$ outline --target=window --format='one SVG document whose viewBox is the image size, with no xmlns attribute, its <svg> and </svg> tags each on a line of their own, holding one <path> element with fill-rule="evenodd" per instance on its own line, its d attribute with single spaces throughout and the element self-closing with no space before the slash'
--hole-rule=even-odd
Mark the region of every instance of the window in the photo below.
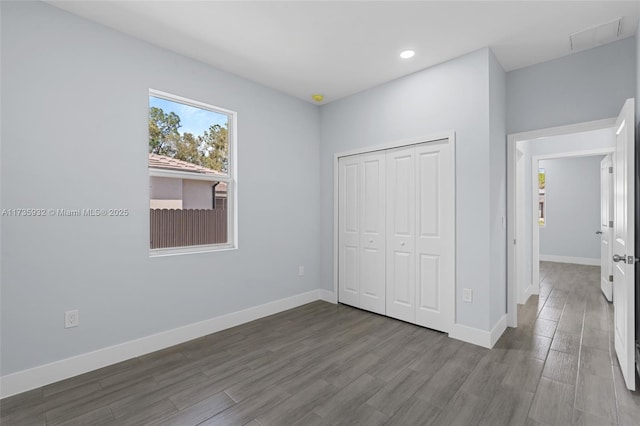
<svg viewBox="0 0 640 426">
<path fill-rule="evenodd" d="M 148 136 L 148 163 L 150 194 L 150 247 L 152 255 L 194 252 L 235 247 L 236 234 L 235 223 L 235 112 L 150 89 L 149 99 Z"/>
<path fill-rule="evenodd" d="M 538 173 L 538 222 L 540 227 L 544 227 L 546 223 L 546 203 L 545 186 L 546 182 L 545 169 L 543 168 L 539 168 Z"/>
</svg>

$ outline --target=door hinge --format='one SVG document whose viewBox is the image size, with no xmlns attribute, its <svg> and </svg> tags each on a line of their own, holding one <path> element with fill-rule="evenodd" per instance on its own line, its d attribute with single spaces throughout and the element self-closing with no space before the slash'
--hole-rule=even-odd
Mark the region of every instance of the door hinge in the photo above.
<svg viewBox="0 0 640 426">
<path fill-rule="evenodd" d="M 613 221 L 609 221 L 609 227 L 612 228 L 613 228 L 614 224 L 613 226 Z"/>
<path fill-rule="evenodd" d="M 609 282 L 613 282 L 613 275 L 609 275 Z"/>
<path fill-rule="evenodd" d="M 611 165 L 609 168 L 609 173 L 613 173 L 613 168 Z"/>
</svg>

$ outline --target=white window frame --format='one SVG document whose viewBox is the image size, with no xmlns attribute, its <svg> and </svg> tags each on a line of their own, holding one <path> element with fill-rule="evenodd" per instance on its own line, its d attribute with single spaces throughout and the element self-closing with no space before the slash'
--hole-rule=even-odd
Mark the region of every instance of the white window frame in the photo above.
<svg viewBox="0 0 640 426">
<path fill-rule="evenodd" d="M 154 89 L 149 89 L 149 96 L 155 97 L 226 115 L 228 119 L 228 176 L 207 176 L 197 177 L 197 179 L 210 181 L 227 183 L 227 235 L 228 239 L 227 243 L 150 249 L 150 257 L 157 257 L 231 250 L 238 249 L 237 204 L 238 195 L 237 190 L 237 113 L 234 111 Z M 151 169 L 147 172 L 149 178 L 153 176 L 164 177 L 182 177 L 183 173 L 176 171 Z M 194 179 L 193 175 L 189 174 L 188 179 Z M 149 232 L 148 237 L 149 242 L 151 237 Z M 147 198 L 150 199 L 150 191 Z"/>
</svg>

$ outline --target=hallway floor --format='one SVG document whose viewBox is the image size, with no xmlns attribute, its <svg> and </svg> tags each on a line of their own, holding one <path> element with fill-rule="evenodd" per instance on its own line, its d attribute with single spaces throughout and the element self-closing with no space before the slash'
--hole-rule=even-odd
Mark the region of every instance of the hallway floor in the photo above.
<svg viewBox="0 0 640 426">
<path fill-rule="evenodd" d="M 535 388 L 535 393 L 528 415 L 530 423 L 555 424 L 640 425 L 640 393 L 627 391 L 618 365 L 613 346 L 613 305 L 607 302 L 600 290 L 600 267 L 548 262 L 540 262 L 540 296 L 532 296 L 525 306 L 519 306 L 519 328 L 509 330 L 497 344 L 495 350 L 500 351 L 514 347 L 514 342 L 525 341 L 527 345 L 540 348 L 540 359 L 545 363 L 535 362 L 532 366 L 535 376 L 542 372 Z"/>
<path fill-rule="evenodd" d="M 1 425 L 200 425 L 410 425 L 621 425 L 640 425 L 640 393 L 626 391 L 611 345 L 612 308 L 599 291 L 599 267 L 542 262 L 541 267 L 541 292 L 519 308 L 520 328 L 507 330 L 492 351 L 452 339 L 444 334 L 346 306 L 316 302 L 179 345 L 2 400 L 0 414 Z"/>
</svg>

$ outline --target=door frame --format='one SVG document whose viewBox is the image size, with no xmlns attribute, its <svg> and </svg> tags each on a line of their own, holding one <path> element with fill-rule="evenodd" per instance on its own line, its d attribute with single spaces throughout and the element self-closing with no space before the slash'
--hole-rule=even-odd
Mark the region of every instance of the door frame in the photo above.
<svg viewBox="0 0 640 426">
<path fill-rule="evenodd" d="M 537 172 L 540 160 L 549 160 L 563 158 L 575 158 L 588 156 L 609 155 L 614 153 L 615 147 L 587 150 L 580 150 L 557 153 L 545 155 L 532 156 L 531 160 L 532 168 L 532 179 L 535 175 L 534 184 L 531 189 L 532 193 L 532 198 L 533 218 L 537 217 L 537 195 L 534 188 L 537 188 Z M 539 267 L 540 257 L 540 227 L 534 219 L 531 224 L 532 228 L 532 280 L 533 292 L 530 294 L 539 294 L 540 278 L 540 271 Z"/>
<path fill-rule="evenodd" d="M 338 303 L 338 282 L 339 272 L 338 268 L 339 254 L 339 193 L 339 174 L 338 159 L 347 156 L 363 154 L 397 148 L 405 147 L 448 139 L 451 149 L 453 168 L 449 173 L 453 182 L 454 194 L 454 218 L 456 215 L 456 166 L 455 131 L 444 131 L 427 135 L 388 142 L 376 145 L 357 148 L 347 151 L 340 152 L 334 154 L 333 163 L 333 294 L 332 303 Z M 454 268 L 453 272 L 454 290 L 450 301 L 451 307 L 451 318 L 449 318 L 451 325 L 455 324 L 456 308 L 455 299 L 457 278 L 456 273 L 457 264 L 456 259 L 457 247 L 456 243 L 457 235 L 457 218 L 455 218 L 453 236 L 454 242 L 453 247 L 453 258 Z"/>
<path fill-rule="evenodd" d="M 526 195 L 529 191 L 518 194 L 518 187 L 521 191 L 525 182 L 525 172 L 524 163 L 526 160 L 526 153 L 516 146 L 515 153 L 514 194 L 515 213 L 514 216 L 514 239 L 516 240 L 523 237 L 523 235 L 526 231 L 527 224 L 524 219 L 526 214 L 525 209 L 526 204 L 525 201 Z M 524 303 L 523 300 L 526 300 L 526 292 L 521 284 L 516 287 L 516 297 L 517 303 Z M 517 277 L 516 281 L 523 279 L 523 275 L 524 269 L 521 264 L 517 263 L 515 265 L 516 269 L 513 276 Z M 514 248 L 516 251 L 516 259 L 524 258 L 525 254 L 524 245 L 518 245 Z"/>
<path fill-rule="evenodd" d="M 516 146 L 517 142 L 591 131 L 615 127 L 616 118 L 605 119 L 555 127 L 541 129 L 519 133 L 509 134 L 507 138 L 507 259 L 507 326 L 512 327 L 517 327 L 517 298 L 518 294 L 517 277 L 517 265 L 523 263 L 523 259 L 518 259 L 518 252 L 514 243 L 516 235 L 516 190 L 515 186 L 516 178 Z M 533 260 L 532 258 L 532 280 L 539 279 L 539 268 L 534 268 Z M 585 155 L 599 155 L 601 150 L 591 150 L 589 151 L 580 151 Z M 539 258 L 539 253 L 535 254 L 535 247 L 532 247 L 532 257 Z M 559 156 L 567 157 L 573 153 L 569 152 Z M 535 276 L 535 270 L 538 270 L 538 276 Z M 536 237 L 532 236 L 532 244 Z M 534 281 L 533 285 L 540 285 Z M 543 156 L 537 156 L 539 160 Z"/>
</svg>

